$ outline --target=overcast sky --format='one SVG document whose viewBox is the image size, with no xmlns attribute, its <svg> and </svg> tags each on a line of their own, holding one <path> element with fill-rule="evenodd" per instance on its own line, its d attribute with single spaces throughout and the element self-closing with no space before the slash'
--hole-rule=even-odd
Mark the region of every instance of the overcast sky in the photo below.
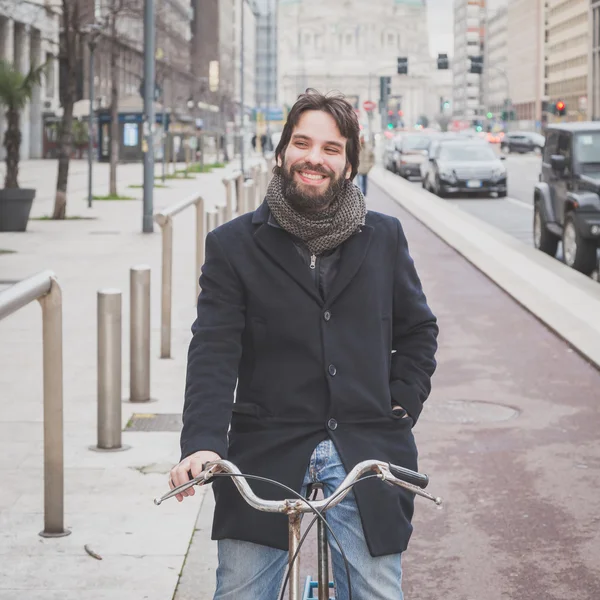
<svg viewBox="0 0 600 600">
<path fill-rule="evenodd" d="M 453 0 L 428 0 L 428 13 L 430 37 L 430 47 L 431 51 L 434 56 L 441 52 L 445 52 L 452 55 L 453 51 Z"/>
<path fill-rule="evenodd" d="M 445 52 L 451 55 L 453 54 L 453 8 L 454 0 L 427 0 L 430 37 L 430 45 L 431 53 L 435 56 L 441 52 Z M 501 6 L 506 4 L 508 0 L 487 0 L 488 11 L 494 11 Z"/>
</svg>

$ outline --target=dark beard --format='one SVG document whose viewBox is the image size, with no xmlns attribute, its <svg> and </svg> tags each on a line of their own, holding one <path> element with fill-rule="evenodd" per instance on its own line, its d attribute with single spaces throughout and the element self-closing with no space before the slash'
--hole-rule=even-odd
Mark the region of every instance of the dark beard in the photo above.
<svg viewBox="0 0 600 600">
<path fill-rule="evenodd" d="M 325 168 L 313 166 L 307 163 L 296 165 L 289 171 L 284 162 L 280 170 L 282 185 L 282 192 L 285 199 L 298 213 L 318 213 L 328 208 L 336 198 L 343 188 L 345 181 L 343 175 L 336 177 L 334 172 L 326 170 Z M 305 169 L 324 174 L 330 179 L 329 184 L 323 193 L 305 193 L 299 184 L 293 178 L 295 172 L 304 170 Z"/>
</svg>

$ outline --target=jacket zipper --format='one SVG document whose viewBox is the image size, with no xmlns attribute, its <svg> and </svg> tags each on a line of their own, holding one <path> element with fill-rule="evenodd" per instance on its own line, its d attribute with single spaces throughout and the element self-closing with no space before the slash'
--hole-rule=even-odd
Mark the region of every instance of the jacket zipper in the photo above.
<svg viewBox="0 0 600 600">
<path fill-rule="evenodd" d="M 316 262 L 317 258 L 315 254 L 312 254 L 311 257 L 310 268 L 314 270 L 316 267 Z"/>
</svg>

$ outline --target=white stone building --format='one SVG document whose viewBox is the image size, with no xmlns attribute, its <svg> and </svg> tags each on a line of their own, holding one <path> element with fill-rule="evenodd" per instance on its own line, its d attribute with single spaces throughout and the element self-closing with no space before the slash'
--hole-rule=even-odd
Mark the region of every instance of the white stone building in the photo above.
<svg viewBox="0 0 600 600">
<path fill-rule="evenodd" d="M 24 73 L 28 72 L 31 65 L 38 66 L 49 60 L 45 78 L 41 85 L 35 89 L 32 100 L 23 111 L 21 117 L 21 126 L 22 138 L 20 155 L 22 160 L 42 157 L 43 122 L 43 114 L 55 112 L 58 108 L 59 98 L 58 62 L 52 58 L 58 54 L 59 28 L 59 14 L 53 7 L 53 2 L 41 0 L 30 0 L 26 2 L 0 1 L 0 59 L 12 62 Z M 4 110 L 0 110 L 0 140 L 4 139 L 5 123 Z M 4 159 L 4 148 L 0 145 L 0 159 Z"/>
<path fill-rule="evenodd" d="M 486 4 L 485 0 L 454 0 L 454 49 L 453 72 L 453 113 L 456 118 L 470 120 L 481 118 L 485 110 L 483 99 L 482 75 L 470 72 L 471 64 L 470 57 L 483 55 L 485 32 L 485 18 Z"/>
<path fill-rule="evenodd" d="M 545 91 L 551 104 L 562 99 L 567 105 L 567 119 L 572 120 L 584 120 L 587 116 L 588 70 L 589 36 L 589 12 L 590 0 L 546 0 L 546 68 Z M 554 120 L 551 115 L 548 120 Z"/>
<path fill-rule="evenodd" d="M 241 100 L 241 59 L 242 23 L 242 6 L 244 11 L 244 33 L 243 37 L 244 79 L 243 101 L 246 119 L 245 127 L 247 128 L 256 102 L 256 30 L 257 8 L 252 0 L 240 0 L 233 3 L 234 45 L 233 61 L 234 89 L 233 94 L 234 102 L 239 108 Z M 236 123 L 238 123 L 239 115 L 239 109 L 236 115 Z"/>
<path fill-rule="evenodd" d="M 429 38 L 427 26 L 427 8 L 425 0 L 326 0 L 280 0 L 278 16 L 278 38 L 279 60 L 278 65 L 279 99 L 284 105 L 291 106 L 299 94 L 310 86 L 324 92 L 335 90 L 342 92 L 354 103 L 364 127 L 369 128 L 368 116 L 363 107 L 363 101 L 370 100 L 379 103 L 380 88 L 379 81 L 381 76 L 391 76 L 391 93 L 393 108 L 400 107 L 405 125 L 412 126 L 422 114 L 432 117 L 439 112 L 439 96 L 433 86 L 431 77 L 435 69 L 435 60 L 429 55 Z M 397 57 L 408 57 L 408 75 L 397 75 Z M 378 131 L 382 124 L 377 109 L 372 123 L 374 131 Z"/>
</svg>

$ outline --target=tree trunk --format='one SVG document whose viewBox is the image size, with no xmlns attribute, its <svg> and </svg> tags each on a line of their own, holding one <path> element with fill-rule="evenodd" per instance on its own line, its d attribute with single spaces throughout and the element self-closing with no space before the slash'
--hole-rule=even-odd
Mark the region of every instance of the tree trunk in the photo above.
<svg viewBox="0 0 600 600">
<path fill-rule="evenodd" d="M 109 191 L 110 195 L 117 196 L 117 168 L 119 152 L 119 143 L 120 139 L 119 130 L 118 111 L 119 89 L 119 74 L 117 66 L 118 53 L 118 49 L 115 6 L 113 4 L 113 11 L 111 17 L 110 61 L 111 67 L 111 123 L 110 146 L 110 172 Z"/>
<path fill-rule="evenodd" d="M 67 190 L 69 167 L 72 145 L 73 106 L 75 101 L 77 82 L 77 61 L 79 54 L 78 42 L 79 38 L 79 2 L 73 3 L 69 0 L 62 0 L 62 13 L 63 41 L 61 49 L 61 53 L 66 62 L 66 81 L 63 104 L 63 113 L 60 126 L 58 150 L 58 169 L 54 207 L 52 219 L 66 219 Z"/>
<path fill-rule="evenodd" d="M 9 110 L 6 112 L 7 126 L 4 139 L 4 145 L 6 152 L 6 170 L 4 188 L 18 188 L 18 178 L 21 141 L 22 137 L 20 129 L 20 116 L 18 110 Z"/>
</svg>

